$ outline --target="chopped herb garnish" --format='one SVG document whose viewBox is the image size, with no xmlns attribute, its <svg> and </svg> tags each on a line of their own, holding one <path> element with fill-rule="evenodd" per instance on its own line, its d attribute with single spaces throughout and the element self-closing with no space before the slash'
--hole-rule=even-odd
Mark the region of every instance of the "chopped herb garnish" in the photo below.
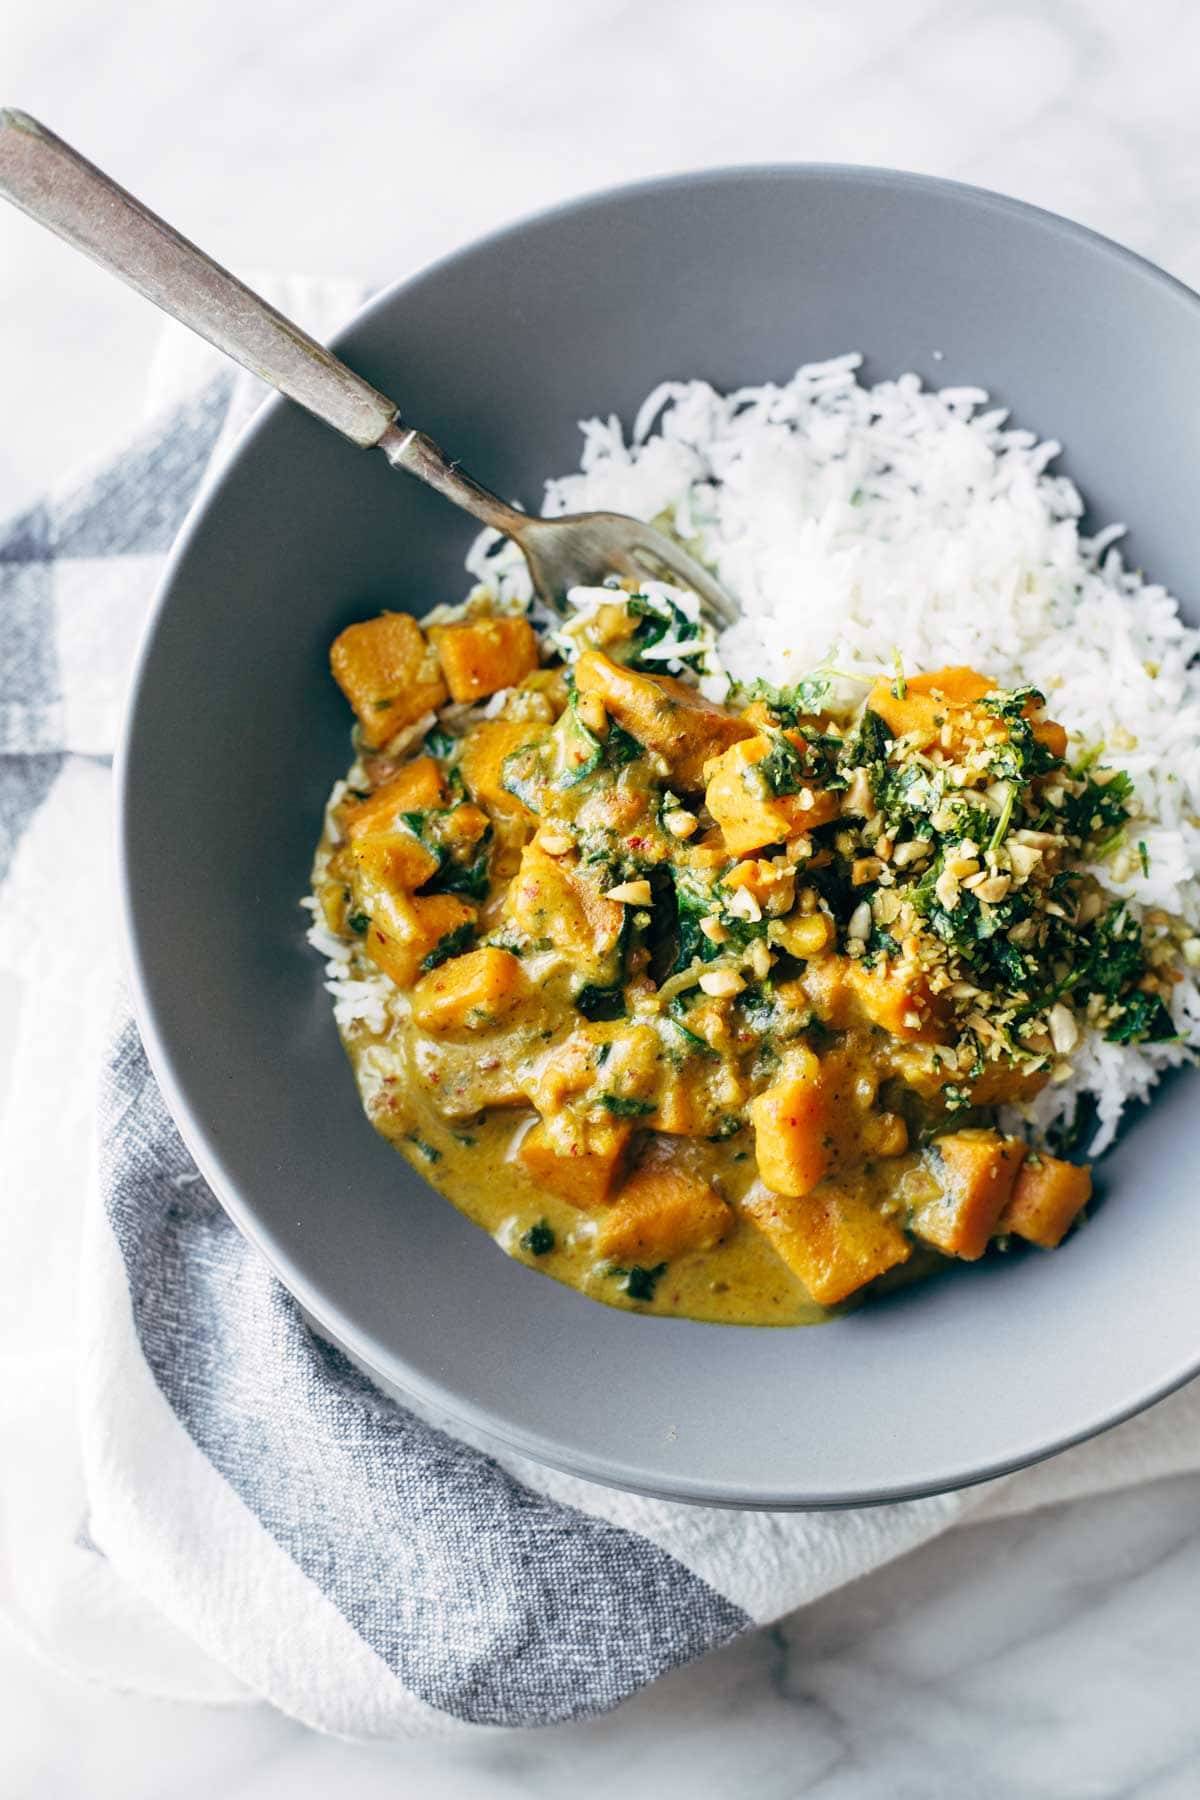
<svg viewBox="0 0 1200 1800">
<path fill-rule="evenodd" d="M 1063 823 L 1068 834 L 1082 840 L 1113 835 L 1113 848 L 1123 835 L 1134 791 L 1132 781 L 1126 771 L 1113 772 L 1110 779 L 1099 782 L 1091 772 L 1096 759 L 1095 754 L 1077 763 L 1070 771 L 1073 781 L 1082 784 L 1082 792 L 1068 795 L 1063 808 Z"/>
<path fill-rule="evenodd" d="M 1176 1027 L 1163 1001 L 1156 995 L 1140 990 L 1136 990 L 1122 1002 L 1119 1015 L 1104 1034 L 1109 1041 L 1121 1044 L 1130 1044 L 1171 1039 L 1177 1036 Z"/>
<path fill-rule="evenodd" d="M 767 754 L 748 771 L 772 796 L 781 797 L 797 793 L 806 783 L 806 773 L 803 759 L 792 742 L 778 730 L 769 733 L 771 746 Z"/>
<path fill-rule="evenodd" d="M 1150 872 L 1150 859 L 1148 849 L 1144 840 L 1139 840 L 1137 847 L 1139 860 L 1142 871 L 1143 877 L 1148 877 Z"/>
<path fill-rule="evenodd" d="M 992 767 L 994 778 L 1007 778 L 1026 783 L 1033 777 L 1060 765 L 1061 761 L 1037 735 L 1029 713 L 1044 706 L 1044 695 L 1037 689 L 1029 685 L 1009 690 L 997 690 L 977 702 L 980 709 L 1003 721 L 1007 727 L 1007 739 L 992 751 Z"/>
<path fill-rule="evenodd" d="M 1008 832 L 1013 814 L 1017 792 L 1015 784 L 1008 783 L 1000 815 L 987 847 L 990 852 L 994 852 L 1003 842 Z"/>
<path fill-rule="evenodd" d="M 761 679 L 757 679 L 748 685 L 739 689 L 738 697 L 748 703 L 758 702 L 765 707 L 779 725 L 794 726 L 800 717 L 810 717 L 819 712 L 830 691 L 831 684 L 827 676 L 813 675 L 788 686 L 775 686 Z"/>
<path fill-rule="evenodd" d="M 365 934 L 371 922 L 370 915 L 365 912 L 357 911 L 349 914 L 347 918 L 347 922 L 351 930 L 358 935 Z"/>
</svg>

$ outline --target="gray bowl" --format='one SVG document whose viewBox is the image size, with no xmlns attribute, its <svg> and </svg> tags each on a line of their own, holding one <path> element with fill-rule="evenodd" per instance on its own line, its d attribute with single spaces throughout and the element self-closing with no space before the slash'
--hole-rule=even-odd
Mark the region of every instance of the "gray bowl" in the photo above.
<svg viewBox="0 0 1200 1800">
<path fill-rule="evenodd" d="M 137 673 L 121 770 L 121 855 L 138 1011 L 151 1058 L 192 1154 L 231 1214 L 322 1327 L 386 1384 L 538 1459 L 595 1480 L 680 1499 L 762 1507 L 816 1507 L 899 1499 L 976 1481 L 1039 1459 L 1143 1408 L 1200 1370 L 1200 1220 L 1194 1171 L 1196 1087 L 1189 1076 L 1171 1083 L 1102 1165 L 1097 1215 L 1060 1253 L 997 1259 L 902 1292 L 818 1330 L 732 1329 L 611 1312 L 511 1261 L 412 1172 L 364 1121 L 298 909 L 327 789 L 347 761 L 347 712 L 327 673 L 327 644 L 344 623 L 387 605 L 419 610 L 461 596 L 469 525 L 434 497 L 281 402 L 268 408 L 190 522 L 170 563 Z M 945 182 L 851 167 L 734 170 L 653 183 L 573 204 L 494 236 L 382 295 L 341 336 L 337 348 L 497 489 L 537 505 L 544 476 L 576 466 L 580 418 L 614 410 L 627 419 L 659 378 L 703 375 L 722 387 L 786 376 L 801 362 L 861 348 L 870 379 L 915 368 L 930 384 L 981 383 L 1037 432 L 1058 437 L 1097 518 L 1132 521 L 1132 554 L 1195 608 L 1200 478 L 1200 300 L 1159 271 L 1105 240 L 1041 211 Z"/>
</svg>

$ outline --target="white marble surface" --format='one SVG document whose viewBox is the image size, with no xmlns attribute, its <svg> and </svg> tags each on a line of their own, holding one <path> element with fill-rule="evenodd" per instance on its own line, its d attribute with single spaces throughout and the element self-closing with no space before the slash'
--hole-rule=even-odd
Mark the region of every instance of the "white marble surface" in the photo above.
<svg viewBox="0 0 1200 1800">
<path fill-rule="evenodd" d="M 508 0 L 423 3 L 173 0 L 45 0 L 4 10 L 6 100 L 38 113 L 237 269 L 290 267 L 386 281 L 501 220 L 591 186 L 704 163 L 799 158 L 874 161 L 953 175 L 1020 194 L 1113 233 L 1200 286 L 1200 10 L 1183 0 L 974 0 L 754 0 L 733 8 L 706 0 Z M 230 1800 L 383 1793 L 461 1800 L 504 1795 L 826 1797 L 830 1800 L 1131 1796 L 1192 1800 L 1200 1791 L 1195 1619 L 1200 1588 L 1199 1476 L 960 1532 L 641 1696 L 615 1717 L 583 1727 L 446 1746 L 363 1748 L 321 1740 L 260 1707 L 210 1711 L 115 1694 L 58 1676 L 0 1635 L 0 1799 L 137 1800 L 215 1792 Z M 0 513 L 25 502 L 86 447 L 116 439 L 138 414 L 154 330 L 143 304 L 15 216 L 0 215 Z"/>
</svg>

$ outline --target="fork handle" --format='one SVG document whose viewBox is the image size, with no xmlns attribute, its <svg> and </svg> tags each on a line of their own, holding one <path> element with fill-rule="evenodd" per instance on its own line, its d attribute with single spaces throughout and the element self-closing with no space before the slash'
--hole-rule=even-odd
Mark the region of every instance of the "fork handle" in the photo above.
<svg viewBox="0 0 1200 1800">
<path fill-rule="evenodd" d="M 218 348 L 361 447 L 377 446 L 398 413 L 392 402 L 36 120 L 17 110 L 0 110 L 0 194 Z"/>
</svg>

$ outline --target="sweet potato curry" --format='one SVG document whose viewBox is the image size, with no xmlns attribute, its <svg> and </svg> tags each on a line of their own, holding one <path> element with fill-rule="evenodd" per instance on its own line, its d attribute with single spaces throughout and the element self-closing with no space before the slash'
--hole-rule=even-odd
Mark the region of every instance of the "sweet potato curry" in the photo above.
<svg viewBox="0 0 1200 1800">
<path fill-rule="evenodd" d="M 574 619 L 541 629 L 479 596 L 425 628 L 401 612 L 350 625 L 332 645 L 332 669 L 356 715 L 357 762 L 331 798 L 313 884 L 319 929 L 340 945 L 340 974 L 369 997 L 341 1026 L 370 1119 L 421 1171 L 509 1252 L 601 1301 L 737 1324 L 809 1322 L 870 1284 L 1017 1239 L 1055 1248 L 1090 1199 L 1090 1172 L 1026 1142 L 1019 1109 L 1066 1072 L 1085 1032 L 1129 1042 L 1168 1034 L 1169 952 L 1087 869 L 1128 812 L 1128 779 L 1067 754 L 1067 735 L 1033 689 L 1003 690 L 969 667 L 883 674 L 868 691 L 822 675 L 783 689 L 699 681 L 687 645 L 699 630 L 677 594 L 651 585 L 644 594 L 607 589 Z"/>
</svg>

